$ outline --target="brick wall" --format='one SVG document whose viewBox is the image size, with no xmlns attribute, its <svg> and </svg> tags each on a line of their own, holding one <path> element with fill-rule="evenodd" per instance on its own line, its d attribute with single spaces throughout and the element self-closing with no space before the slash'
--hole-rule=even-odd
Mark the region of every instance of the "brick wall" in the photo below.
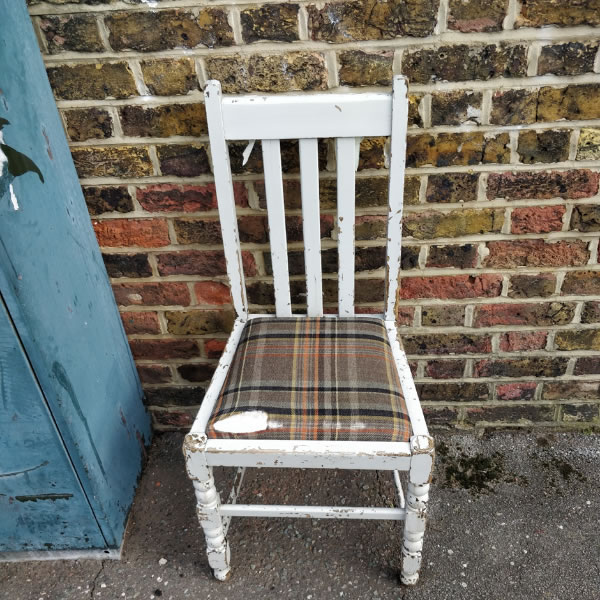
<svg viewBox="0 0 600 600">
<path fill-rule="evenodd" d="M 600 6 L 597 1 L 518 0 L 366 0 L 256 4 L 199 0 L 53 0 L 28 2 L 89 208 L 157 429 L 189 426 L 223 347 L 232 321 L 211 171 L 201 87 L 208 78 L 221 79 L 225 92 L 338 90 L 358 87 L 386 89 L 394 72 L 410 77 L 411 101 L 401 305 L 398 319 L 430 423 L 436 426 L 532 426 L 587 427 L 598 422 L 600 375 L 600 270 L 598 266 L 600 139 Z M 363 140 L 357 182 L 357 302 L 367 311 L 381 307 L 385 235 L 384 207 L 386 179 L 382 138 Z M 256 308 L 273 306 L 259 146 L 242 167 L 243 143 L 231 147 L 250 300 Z M 332 312 L 335 305 L 335 175 L 331 143 L 320 143 L 325 301 Z M 294 303 L 301 307 L 303 290 L 297 144 L 282 144 Z"/>
</svg>

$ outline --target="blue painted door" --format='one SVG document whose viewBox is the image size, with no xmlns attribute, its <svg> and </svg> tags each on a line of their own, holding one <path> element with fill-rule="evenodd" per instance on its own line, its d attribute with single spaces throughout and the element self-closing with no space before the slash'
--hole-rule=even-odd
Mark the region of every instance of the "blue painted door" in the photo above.
<svg viewBox="0 0 600 600">
<path fill-rule="evenodd" d="M 10 319 L 4 303 L 0 299 L 0 430 L 3 434 L 0 438 L 0 552 L 97 548 L 105 547 L 105 541 L 73 467 Z"/>
<path fill-rule="evenodd" d="M 100 529 L 104 547 L 119 548 L 150 435 L 150 422 L 142 402 L 141 387 L 87 210 L 24 0 L 0 0 L 0 215 L 0 293 L 60 436 L 56 442 L 72 465 Z M 24 452 L 16 428 L 1 422 L 0 436 L 13 454 Z M 0 539 L 4 529 L 11 527 L 7 513 L 0 510 Z M 19 503 L 24 515 L 29 508 L 28 503 Z M 32 464 L 25 456 L 22 465 Z M 31 402 L 22 395 L 21 402 Z"/>
</svg>

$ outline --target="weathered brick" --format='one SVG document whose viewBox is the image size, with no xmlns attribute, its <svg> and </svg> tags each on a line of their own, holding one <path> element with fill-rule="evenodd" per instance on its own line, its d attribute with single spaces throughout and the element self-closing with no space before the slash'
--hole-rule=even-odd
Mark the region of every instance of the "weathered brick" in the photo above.
<svg viewBox="0 0 600 600">
<path fill-rule="evenodd" d="M 199 350 L 196 342 L 192 340 L 176 339 L 137 339 L 128 341 L 135 359 L 148 359 L 152 360 L 178 358 L 191 358 L 199 355 Z"/>
<path fill-rule="evenodd" d="M 432 94 L 431 103 L 431 122 L 432 126 L 447 125 L 481 124 L 481 109 L 482 95 L 480 92 L 457 90 L 458 91 L 440 92 L 436 92 Z"/>
<path fill-rule="evenodd" d="M 569 324 L 572 320 L 575 310 L 575 303 L 551 302 L 552 303 L 501 304 L 479 305 L 475 308 L 474 319 L 474 326 L 479 327 L 485 327 L 501 325 L 529 325 L 540 326 Z"/>
<path fill-rule="evenodd" d="M 595 301 L 593 302 L 585 302 L 581 316 L 581 323 L 596 323 L 600 322 L 600 302 Z"/>
<path fill-rule="evenodd" d="M 445 306 L 426 306 L 422 307 L 421 318 L 421 322 L 423 326 L 460 326 L 464 324 L 465 307 L 458 305 L 449 305 Z"/>
<path fill-rule="evenodd" d="M 449 334 L 425 334 L 403 335 L 402 342 L 406 353 L 410 355 L 444 354 L 471 353 L 487 353 L 491 351 L 491 339 L 488 335 L 464 334 L 457 333 Z"/>
<path fill-rule="evenodd" d="M 586 85 L 571 85 L 563 88 L 549 87 L 543 87 L 538 92 L 537 121 L 577 120 L 594 119 L 600 118 L 600 84 L 588 84 Z"/>
<path fill-rule="evenodd" d="M 418 263 L 420 248 L 412 246 L 408 246 L 402 245 L 401 262 L 401 270 L 409 270 L 418 268 Z"/>
<path fill-rule="evenodd" d="M 492 100 L 492 105 L 490 117 L 490 123 L 501 125 L 514 125 L 532 123 L 536 122 L 537 101 L 538 91 L 526 89 L 517 89 L 513 90 L 500 90 L 493 93 Z"/>
<path fill-rule="evenodd" d="M 363 40 L 392 39 L 398 36 L 424 37 L 432 33 L 436 24 L 439 0 L 407 1 L 394 0 L 384 3 L 379 3 L 374 0 L 351 0 L 344 2 L 329 2 L 321 10 L 314 5 L 307 6 L 309 29 L 312 39 L 333 42 L 345 42 Z"/>
<path fill-rule="evenodd" d="M 172 387 L 150 388 L 145 390 L 146 404 L 152 406 L 180 406 L 184 407 L 191 406 L 196 406 L 201 403 L 205 393 L 205 388 L 197 387 L 185 386 L 187 387 Z M 168 423 L 183 427 L 188 431 L 194 417 L 190 414 L 190 420 L 182 418 L 187 414 L 171 413 L 178 416 L 177 421 L 173 422 L 173 417 L 169 417 Z M 156 411 L 151 412 L 156 418 Z"/>
<path fill-rule="evenodd" d="M 462 378 L 464 371 L 466 360 L 455 359 L 453 360 L 435 360 L 427 361 L 425 367 L 425 372 L 426 376 L 436 379 L 451 379 Z"/>
<path fill-rule="evenodd" d="M 563 223 L 562 219 L 566 209 L 564 206 L 538 206 L 534 207 L 513 208 L 512 212 L 511 221 L 511 232 L 515 234 L 534 233 L 545 233 L 553 231 L 561 231 Z"/>
<path fill-rule="evenodd" d="M 152 248 L 165 246 L 170 244 L 167 224 L 164 219 L 111 219 L 102 221 L 93 221 L 93 227 L 100 246 L 111 247 L 138 246 Z"/>
<path fill-rule="evenodd" d="M 93 108 L 87 109 L 76 109 L 63 111 L 68 137 L 73 141 L 85 141 L 91 139 L 103 139 L 110 138 L 113 134 L 113 124 L 111 116 L 106 110 Z"/>
<path fill-rule="evenodd" d="M 382 304 L 386 287 L 384 279 L 357 279 L 355 282 L 355 303 L 357 306 L 363 303 L 379 302 L 381 307 L 384 304 Z M 337 281 L 335 285 L 337 293 Z"/>
<path fill-rule="evenodd" d="M 165 316 L 167 323 L 167 330 L 174 335 L 199 335 L 219 332 L 230 333 L 235 317 L 231 311 L 219 311 L 187 310 L 185 311 L 166 311 Z"/>
<path fill-rule="evenodd" d="M 479 276 L 464 275 L 423 277 L 408 277 L 402 279 L 401 284 L 400 297 L 404 299 L 419 298 L 451 298 L 455 299 L 477 297 L 494 297 L 500 295 L 502 286 L 502 275 L 489 274 L 477 275 Z"/>
<path fill-rule="evenodd" d="M 216 365 L 203 363 L 191 363 L 189 364 L 181 365 L 176 369 L 182 379 L 192 382 L 209 382 L 215 370 Z"/>
<path fill-rule="evenodd" d="M 541 267 L 574 266 L 585 265 L 590 255 L 585 241 L 569 241 L 547 242 L 541 239 L 534 240 L 500 241 L 488 242 L 487 246 L 489 253 L 484 262 L 485 266 L 495 268 L 510 268 L 522 266 Z"/>
<path fill-rule="evenodd" d="M 505 18 L 508 6 L 508 0 L 492 0 L 489 2 L 483 3 L 478 0 L 450 0 L 449 4 L 448 25 L 449 29 L 456 30 L 463 32 L 475 32 L 498 31 L 502 30 L 503 19 Z"/>
<path fill-rule="evenodd" d="M 593 71 L 595 57 L 598 49 L 598 42 L 570 42 L 567 43 L 543 46 L 538 59 L 538 75 L 552 74 L 559 75 L 579 75 Z"/>
<path fill-rule="evenodd" d="M 290 275 L 305 275 L 304 251 L 288 251 L 288 265 Z M 338 254 L 337 249 L 327 249 L 322 251 L 321 256 L 321 264 L 322 272 L 327 273 L 336 273 L 338 270 Z M 268 276 L 272 275 L 272 269 L 271 256 L 269 252 L 264 252 L 263 256 L 265 271 Z"/>
<path fill-rule="evenodd" d="M 395 321 L 397 325 L 402 326 L 411 326 L 414 321 L 414 308 L 410 307 L 398 306 L 396 312 L 396 317 Z"/>
<path fill-rule="evenodd" d="M 517 151 L 520 157 L 520 161 L 526 164 L 560 162 L 568 159 L 570 142 L 570 130 L 563 130 L 523 131 L 519 134 Z"/>
<path fill-rule="evenodd" d="M 583 375 L 600 374 L 600 356 L 595 356 L 593 357 L 584 357 L 578 358 L 575 366 L 574 373 L 576 375 Z"/>
<path fill-rule="evenodd" d="M 50 83 L 56 98 L 67 100 L 98 99 L 112 98 L 121 99 L 137 95 L 137 90 L 130 67 L 124 61 L 115 63 L 62 65 L 47 68 L 47 72 Z"/>
<path fill-rule="evenodd" d="M 591 422 L 598 421 L 599 414 L 598 416 L 599 405 L 590 403 L 590 404 L 561 404 L 562 420 L 565 422 Z"/>
<path fill-rule="evenodd" d="M 362 138 L 360 145 L 358 170 L 371 169 L 383 169 L 385 165 L 385 149 L 387 142 L 387 138 L 383 137 L 376 137 L 374 138 Z"/>
<path fill-rule="evenodd" d="M 388 200 L 388 177 L 357 177 L 355 183 L 355 204 L 357 208 L 386 207 Z M 337 205 L 337 188 L 335 179 L 325 179 L 320 181 L 320 200 L 322 209 L 334 209 Z M 293 181 L 284 181 L 284 197 L 286 208 L 301 208 L 299 182 Z M 417 204 L 419 199 L 420 178 L 410 176 L 405 179 L 404 204 Z M 266 202 L 264 198 L 264 186 L 257 188 L 261 208 L 266 208 Z"/>
<path fill-rule="evenodd" d="M 600 330 L 588 329 L 577 330 L 557 331 L 555 338 L 555 345 L 558 350 L 600 350 Z"/>
<path fill-rule="evenodd" d="M 423 95 L 413 94 L 409 94 L 408 99 L 409 103 L 408 112 L 408 127 L 422 127 L 423 125 L 422 117 L 420 111 L 421 102 L 423 98 Z"/>
<path fill-rule="evenodd" d="M 190 185 L 157 184 L 138 188 L 136 193 L 138 201 L 144 209 L 150 212 L 195 212 L 213 210 L 217 209 L 216 189 L 213 183 L 194 186 Z M 241 182 L 233 182 L 235 202 L 239 206 L 248 207 L 248 196 L 246 186 Z"/>
<path fill-rule="evenodd" d="M 156 334 L 160 333 L 160 327 L 157 314 L 156 312 L 122 312 L 121 316 L 125 330 L 128 335 L 143 334 Z"/>
<path fill-rule="evenodd" d="M 184 95 L 193 90 L 197 90 L 199 86 L 193 59 L 185 58 L 163 59 L 151 59 L 140 61 L 144 82 L 151 94 L 159 96 Z"/>
<path fill-rule="evenodd" d="M 453 165 L 473 165 L 481 163 L 506 163 L 510 162 L 509 138 L 507 133 L 495 135 L 476 132 L 467 132 L 465 133 L 441 133 L 436 135 L 428 134 L 410 135 L 407 140 L 407 167 L 416 167 L 431 165 L 442 167 Z M 384 165 L 382 160 L 380 165 L 371 168 L 380 168 Z"/>
<path fill-rule="evenodd" d="M 452 174 L 433 175 L 429 175 L 427 183 L 426 196 L 427 203 L 457 203 L 477 201 L 478 178 L 478 174 L 464 173 L 450 173 Z"/>
<path fill-rule="evenodd" d="M 496 386 L 497 401 L 528 401 L 534 399 L 537 383 L 533 382 L 522 382 L 520 383 L 512 383 L 497 385 Z"/>
<path fill-rule="evenodd" d="M 552 198 L 575 199 L 594 196 L 598 191 L 599 174 L 588 170 L 579 170 L 540 172 L 516 172 L 494 173 L 489 174 L 487 193 L 488 199 L 503 198 L 510 200 L 531 198 L 536 199 L 548 199 Z"/>
<path fill-rule="evenodd" d="M 133 210 L 134 208 L 132 199 L 127 188 L 123 186 L 103 186 L 99 187 L 93 186 L 84 186 L 82 189 L 89 213 L 93 216 L 109 212 L 116 212 L 125 213 Z"/>
<path fill-rule="evenodd" d="M 181 430 L 188 431 L 193 423 L 197 411 L 195 408 L 193 412 L 186 412 L 181 410 L 171 409 L 158 409 L 153 407 L 150 413 L 152 417 L 153 427 L 160 431 L 165 430 Z M 181 393 L 192 395 L 192 391 L 187 388 L 159 388 L 155 390 L 147 390 L 159 397 L 166 394 L 168 390 L 176 390 L 178 394 Z M 198 402 L 199 400 L 199 395 L 193 395 Z"/>
<path fill-rule="evenodd" d="M 114 12 L 105 17 L 105 23 L 108 28 L 110 45 L 115 51 L 132 50 L 150 52 L 178 48 L 192 49 L 198 46 L 215 47 L 232 45 L 234 41 L 233 32 L 227 20 L 227 12 L 219 8 L 197 8 L 197 15 L 185 10 L 139 11 L 133 12 Z"/>
<path fill-rule="evenodd" d="M 139 253 L 135 254 L 101 254 L 109 276 L 112 278 L 119 278 L 124 277 L 137 278 L 148 277 L 152 276 L 152 270 L 148 261 L 148 257 L 146 254 Z"/>
<path fill-rule="evenodd" d="M 276 92 L 327 89 L 327 70 L 323 55 L 316 52 L 291 52 L 286 54 L 270 55 L 257 54 L 248 56 L 244 55 L 230 55 L 223 57 L 209 57 L 205 59 L 208 77 L 212 79 L 218 79 L 222 82 L 223 93 L 237 93 L 254 91 L 265 92 Z"/>
<path fill-rule="evenodd" d="M 188 288 L 186 284 L 181 282 L 149 282 L 145 283 L 119 283 L 113 284 L 113 290 L 117 304 L 124 306 L 133 305 L 157 306 L 170 305 L 181 305 L 186 306 L 190 304 L 190 296 Z"/>
<path fill-rule="evenodd" d="M 157 146 L 157 152 L 161 171 L 163 175 L 172 175 L 180 177 L 193 177 L 205 174 L 210 174 L 210 166 L 207 151 L 207 146 L 204 144 L 192 144 L 190 145 L 169 145 Z"/>
<path fill-rule="evenodd" d="M 475 377 L 520 377 L 524 376 L 543 377 L 556 377 L 564 374 L 569 358 L 529 357 L 526 358 L 512 358 L 493 360 L 484 360 L 475 362 L 473 369 Z"/>
<path fill-rule="evenodd" d="M 418 239 L 429 239 L 441 237 L 456 237 L 496 232 L 500 232 L 504 221 L 504 212 L 500 209 L 465 209 L 446 212 L 425 211 L 417 213 L 408 213 L 404 219 L 403 226 L 404 235 Z"/>
<path fill-rule="evenodd" d="M 391 85 L 392 77 L 392 73 L 393 51 L 373 52 L 366 52 L 359 50 L 348 50 L 338 54 L 338 60 L 340 65 L 339 74 L 340 83 L 343 85 L 358 86 L 375 85 Z"/>
<path fill-rule="evenodd" d="M 158 270 L 161 276 L 176 275 L 192 275 L 209 276 L 226 275 L 226 267 L 224 255 L 222 251 L 212 251 L 187 250 L 176 252 L 164 253 L 157 256 Z"/>
<path fill-rule="evenodd" d="M 489 389 L 487 384 L 481 383 L 464 382 L 462 383 L 421 383 L 417 384 L 417 390 L 420 400 L 424 402 L 481 402 L 489 399 Z"/>
<path fill-rule="evenodd" d="M 231 304 L 231 297 L 229 287 L 225 284 L 213 281 L 202 281 L 195 284 L 194 289 L 197 301 L 198 304 L 217 305 Z"/>
<path fill-rule="evenodd" d="M 571 230 L 578 230 L 583 232 L 600 231 L 600 206 L 597 204 L 593 204 L 589 205 L 578 205 L 573 207 L 572 215 L 570 225 Z"/>
<path fill-rule="evenodd" d="M 600 129 L 586 128 L 581 128 L 577 148 L 576 160 L 596 160 L 600 159 Z"/>
<path fill-rule="evenodd" d="M 384 239 L 387 234 L 387 217 L 378 215 L 376 216 L 360 216 L 356 217 L 355 230 L 355 239 L 358 241 Z"/>
<path fill-rule="evenodd" d="M 435 430 L 448 429 L 454 425 L 458 419 L 458 413 L 452 408 L 444 408 L 432 406 L 424 406 L 423 411 L 429 428 Z"/>
<path fill-rule="evenodd" d="M 298 4 L 289 3 L 284 4 L 267 4 L 242 10 L 240 14 L 243 42 L 248 43 L 264 40 L 287 42 L 292 42 L 299 39 L 298 28 Z"/>
<path fill-rule="evenodd" d="M 220 339 L 203 339 L 204 349 L 207 358 L 220 358 L 226 346 L 226 340 Z"/>
<path fill-rule="evenodd" d="M 527 47 L 523 45 L 508 45 L 504 44 L 479 46 L 462 44 L 429 49 L 422 49 L 404 52 L 402 63 L 402 72 L 414 83 L 424 84 L 441 80 L 453 81 L 486 80 L 497 77 L 525 77 L 527 68 Z"/>
<path fill-rule="evenodd" d="M 48 53 L 55 54 L 66 51 L 79 52 L 102 52 L 104 49 L 94 15 L 79 14 L 65 15 L 56 16 L 45 16 L 40 19 L 39 24 L 42 35 L 46 40 Z"/>
<path fill-rule="evenodd" d="M 597 401 L 600 396 L 600 382 L 595 381 L 591 382 L 548 382 L 544 384 L 542 398 L 546 400 L 568 400 L 572 399 Z"/>
<path fill-rule="evenodd" d="M 71 148 L 71 153 L 79 178 L 100 177 L 140 177 L 153 175 L 153 168 L 147 147 L 137 146 L 91 146 Z"/>
<path fill-rule="evenodd" d="M 134 105 L 130 106 L 125 106 L 120 109 L 120 118 L 124 135 L 130 136 L 155 137 L 188 136 L 199 136 L 208 134 L 205 107 L 203 103 L 197 104 L 186 104 L 164 105 L 153 107 L 147 107 Z"/>
<path fill-rule="evenodd" d="M 476 266 L 477 258 L 477 246 L 473 244 L 466 244 L 464 245 L 456 245 L 430 246 L 426 265 L 427 267 L 450 268 L 472 268 Z"/>
<path fill-rule="evenodd" d="M 512 275 L 510 281 L 509 297 L 515 298 L 545 297 L 553 295 L 556 285 L 556 275 L 549 273 L 539 273 L 541 274 L 530 275 L 524 274 Z"/>
<path fill-rule="evenodd" d="M 554 420 L 555 406 L 529 404 L 529 405 L 516 405 L 503 406 L 468 407 L 465 422 L 474 424 L 485 423 L 506 423 L 510 425 L 517 424 L 525 424 L 543 422 L 550 422 Z"/>
<path fill-rule="evenodd" d="M 166 383 L 170 382 L 172 378 L 170 369 L 168 367 L 161 365 L 137 365 L 138 374 L 142 383 L 151 384 Z"/>
<path fill-rule="evenodd" d="M 380 269 L 385 267 L 386 263 L 386 247 L 380 247 L 355 248 L 355 272 Z"/>
<path fill-rule="evenodd" d="M 600 7 L 597 0 L 582 0 L 565 4 L 559 0 L 521 0 L 521 11 L 515 23 L 515 27 L 539 27 L 549 25 L 569 26 L 580 25 L 590 25 L 595 26 L 600 25 Z"/>
<path fill-rule="evenodd" d="M 515 352 L 533 350 L 543 350 L 546 346 L 547 336 L 547 332 L 540 331 L 528 332 L 516 331 L 502 334 L 500 341 L 500 350 L 504 352 Z"/>
<path fill-rule="evenodd" d="M 250 304 L 262 306 L 274 306 L 275 300 L 273 284 L 269 282 L 259 281 L 247 284 L 246 289 L 247 297 Z M 295 299 L 292 296 L 292 302 L 293 304 Z"/>
<path fill-rule="evenodd" d="M 600 271 L 576 271 L 567 273 L 563 282 L 562 289 L 562 294 L 585 295 L 596 295 L 600 294 Z"/>
<path fill-rule="evenodd" d="M 178 218 L 172 221 L 177 238 L 177 242 L 181 244 L 222 244 L 220 221 L 216 219 Z"/>
</svg>

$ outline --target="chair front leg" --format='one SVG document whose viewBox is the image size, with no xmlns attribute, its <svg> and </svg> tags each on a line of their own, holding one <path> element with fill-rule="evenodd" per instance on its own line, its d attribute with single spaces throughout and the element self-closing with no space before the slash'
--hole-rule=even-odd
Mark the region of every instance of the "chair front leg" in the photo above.
<svg viewBox="0 0 600 600">
<path fill-rule="evenodd" d="M 194 480 L 193 484 L 197 501 L 197 512 L 200 523 L 204 531 L 207 547 L 208 562 L 213 571 L 215 578 L 221 581 L 225 581 L 230 573 L 230 551 L 228 543 L 225 537 L 225 531 L 222 516 L 220 510 L 220 500 L 212 474 L 212 468 L 208 467 L 208 480 Z"/>
<path fill-rule="evenodd" d="M 422 558 L 422 551 L 425 528 L 427 503 L 430 485 L 425 483 L 421 485 L 409 483 L 407 487 L 406 506 L 407 511 L 404 530 L 404 536 L 402 552 L 403 556 L 401 578 L 402 583 L 409 585 L 417 584 Z"/>
</svg>

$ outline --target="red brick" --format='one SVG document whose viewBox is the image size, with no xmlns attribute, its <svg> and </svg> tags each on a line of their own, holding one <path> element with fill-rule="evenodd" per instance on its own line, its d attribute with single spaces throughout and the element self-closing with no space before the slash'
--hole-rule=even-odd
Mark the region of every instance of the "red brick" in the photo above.
<svg viewBox="0 0 600 600">
<path fill-rule="evenodd" d="M 500 350 L 504 352 L 534 350 L 545 349 L 547 337 L 547 332 L 535 331 L 537 332 L 508 332 L 503 334 L 500 339 Z"/>
<path fill-rule="evenodd" d="M 137 198 L 143 209 L 152 212 L 194 212 L 212 210 L 217 208 L 215 184 L 197 185 L 199 186 L 187 185 L 158 184 L 137 188 Z M 240 182 L 234 182 L 234 193 L 236 204 L 243 207 L 248 206 L 247 190 L 244 184 Z"/>
<path fill-rule="evenodd" d="M 231 303 L 231 297 L 229 287 L 222 283 L 210 281 L 197 282 L 194 287 L 198 305 L 199 304 L 216 305 L 222 305 Z"/>
<path fill-rule="evenodd" d="M 466 360 L 433 360 L 427 362 L 425 369 L 426 376 L 436 379 L 449 379 L 460 378 L 463 376 Z"/>
<path fill-rule="evenodd" d="M 568 199 L 587 198 L 595 195 L 598 190 L 599 174 L 588 170 L 572 170 L 562 172 L 558 171 L 546 172 L 520 172 L 490 173 L 488 180 L 487 195 L 489 199 L 499 198 L 516 199 L 523 199 L 527 198 L 542 199 L 558 198 Z"/>
<path fill-rule="evenodd" d="M 135 246 L 151 248 L 165 246 L 170 244 L 167 224 L 164 219 L 112 219 L 100 221 L 92 221 L 99 246 L 110 247 L 124 247 Z"/>
<path fill-rule="evenodd" d="M 160 274 L 164 276 L 173 275 L 189 275 L 212 276 L 222 275 L 226 274 L 226 267 L 224 255 L 222 251 L 211 251 L 188 250 L 186 251 L 164 253 L 157 256 L 158 268 Z M 244 271 L 247 276 L 252 276 L 256 274 L 256 267 L 252 254 L 247 252 L 243 252 L 242 257 L 244 265 Z"/>
<path fill-rule="evenodd" d="M 502 287 L 502 276 L 494 274 L 484 274 L 478 276 L 464 275 L 429 277 L 412 277 L 402 279 L 401 284 L 400 297 L 404 299 L 417 298 L 453 298 L 458 299 L 476 297 L 494 297 L 500 295 Z"/>
<path fill-rule="evenodd" d="M 154 283 L 137 283 L 125 284 L 119 283 L 113 284 L 113 289 L 117 303 L 122 306 L 135 305 L 157 306 L 172 305 L 181 305 L 186 306 L 190 304 L 190 296 L 188 288 L 185 283 L 175 282 L 158 282 Z"/>
<path fill-rule="evenodd" d="M 543 325 L 563 325 L 571 322 L 574 315 L 575 303 L 557 302 L 549 303 L 520 303 L 480 305 L 476 307 L 474 318 L 474 327 L 485 327 L 501 325 Z"/>
<path fill-rule="evenodd" d="M 204 352 L 207 358 L 220 358 L 225 348 L 227 341 L 222 339 L 208 339 L 204 341 Z"/>
<path fill-rule="evenodd" d="M 497 398 L 498 401 L 523 401 L 532 400 L 534 397 L 537 383 L 533 382 L 524 382 L 522 383 L 513 383 L 498 385 L 496 386 Z"/>
<path fill-rule="evenodd" d="M 122 312 L 121 316 L 126 333 L 130 335 L 139 334 L 155 334 L 160 333 L 160 327 L 157 314 L 156 312 Z"/>
<path fill-rule="evenodd" d="M 414 308 L 402 306 L 399 306 L 396 313 L 396 325 L 410 326 L 413 324 L 414 316 Z M 372 311 L 366 310 L 362 310 L 359 312 L 370 312 Z M 371 312 L 376 313 L 379 309 Z"/>
<path fill-rule="evenodd" d="M 575 271 L 567 273 L 567 274 L 563 282 L 562 289 L 562 294 L 591 295 L 600 295 L 600 271 Z"/>
<path fill-rule="evenodd" d="M 553 231 L 560 231 L 562 228 L 562 218 L 566 209 L 564 206 L 547 206 L 545 207 L 534 207 L 516 208 L 512 210 L 512 215 L 511 232 L 515 234 L 532 233 L 545 233 Z"/>
<path fill-rule="evenodd" d="M 487 247 L 490 253 L 485 260 L 485 267 L 508 268 L 523 266 L 544 267 L 571 266 L 577 266 L 587 264 L 589 253 L 586 241 L 570 241 L 548 242 L 541 239 L 534 240 L 502 241 L 488 242 Z"/>
<path fill-rule="evenodd" d="M 181 411 L 173 410 L 159 410 L 153 409 L 151 412 L 154 426 L 171 429 L 181 429 L 187 431 L 191 426 L 195 418 L 192 414 Z"/>
<path fill-rule="evenodd" d="M 171 381 L 171 373 L 168 367 L 161 365 L 138 365 L 137 369 L 141 382 L 149 384 L 166 383 Z"/>
<path fill-rule="evenodd" d="M 190 358 L 199 356 L 199 350 L 197 345 L 193 340 L 165 339 L 138 339 L 129 341 L 133 355 L 135 359 L 152 359 L 150 360 L 177 358 Z"/>
</svg>

